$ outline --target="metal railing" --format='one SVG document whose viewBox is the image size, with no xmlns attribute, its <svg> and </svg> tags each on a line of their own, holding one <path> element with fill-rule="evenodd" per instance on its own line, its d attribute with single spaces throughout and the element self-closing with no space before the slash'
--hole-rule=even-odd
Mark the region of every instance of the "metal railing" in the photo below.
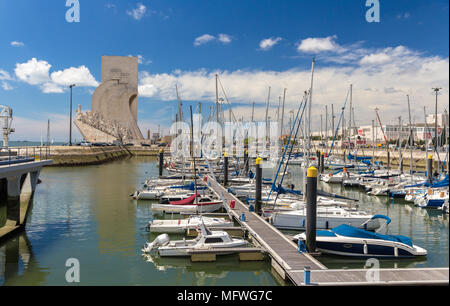
<svg viewBox="0 0 450 306">
<path fill-rule="evenodd" d="M 0 147 L 0 166 L 6 166 L 11 165 L 28 162 L 47 160 L 50 159 L 50 147 L 46 146 L 34 147 Z"/>
</svg>

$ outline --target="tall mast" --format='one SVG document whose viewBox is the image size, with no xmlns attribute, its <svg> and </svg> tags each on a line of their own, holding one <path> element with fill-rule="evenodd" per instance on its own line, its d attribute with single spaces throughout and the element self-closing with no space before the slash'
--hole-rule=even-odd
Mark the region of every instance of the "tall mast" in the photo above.
<svg viewBox="0 0 450 306">
<path fill-rule="evenodd" d="M 252 110 L 252 114 L 251 121 L 254 122 L 254 114 L 255 102 L 253 102 Z"/>
<path fill-rule="evenodd" d="M 352 84 L 350 84 L 350 102 L 349 113 L 348 132 L 349 146 L 349 150 L 351 149 L 351 145 L 352 141 L 351 136 L 352 138 Z"/>
<path fill-rule="evenodd" d="M 268 96 L 266 110 L 265 116 L 266 128 L 266 139 L 268 136 L 268 113 L 270 101 L 270 95 L 271 87 L 269 86 L 268 92 Z"/>
<path fill-rule="evenodd" d="M 216 73 L 215 77 L 216 93 L 216 122 L 219 123 L 219 109 L 218 92 L 218 76 Z"/>
<path fill-rule="evenodd" d="M 327 153 L 328 151 L 328 139 L 329 141 L 328 136 L 329 136 L 328 133 L 328 114 L 327 105 L 325 105 L 325 135 L 326 143 L 325 141 L 326 149 Z"/>
<path fill-rule="evenodd" d="M 49 146 L 50 144 L 50 119 L 48 119 L 47 134 L 47 144 L 45 145 Z"/>
<path fill-rule="evenodd" d="M 409 95 L 407 95 L 408 110 L 409 116 L 409 138 L 410 156 L 410 169 L 411 179 L 412 181 L 413 165 L 413 150 L 414 142 L 411 119 L 411 113 L 410 104 Z"/>
<path fill-rule="evenodd" d="M 284 118 L 285 102 L 286 92 L 286 88 L 284 89 L 283 98 L 282 108 L 281 121 L 281 136 L 283 136 L 284 122 Z"/>
<path fill-rule="evenodd" d="M 375 139 L 374 134 L 375 130 L 374 132 L 375 127 L 374 120 L 372 120 L 372 165 L 375 165 L 374 160 L 375 162 Z"/>
<path fill-rule="evenodd" d="M 401 116 L 399 116 L 398 119 L 398 149 L 399 163 L 399 167 L 402 174 L 403 172 L 403 170 L 401 166 L 403 157 L 402 159 L 401 146 L 402 146 L 401 139 L 402 125 Z"/>
<path fill-rule="evenodd" d="M 194 148 L 193 133 L 193 119 L 192 106 L 190 106 L 190 110 L 191 128 L 191 151 L 193 160 L 193 164 L 194 180 L 195 204 L 199 203 L 198 202 L 197 195 L 197 186 L 196 169 L 195 152 Z"/>
<path fill-rule="evenodd" d="M 435 127 L 434 131 L 435 139 L 435 151 L 438 157 L 438 161 L 437 168 L 439 172 L 440 164 L 440 159 L 438 154 L 439 150 L 438 134 L 437 130 L 438 126 L 437 121 L 437 107 L 438 97 L 438 93 L 441 88 L 433 88 L 436 94 L 435 111 Z"/>
<path fill-rule="evenodd" d="M 335 105 L 331 104 L 331 108 L 332 124 L 332 128 L 333 140 L 334 138 L 335 129 L 335 125 L 334 118 L 335 120 L 334 111 L 334 106 Z"/>
<path fill-rule="evenodd" d="M 320 115 L 320 141 L 322 144 L 323 140 L 323 124 L 322 117 L 323 117 L 321 113 Z"/>
<path fill-rule="evenodd" d="M 312 59 L 311 78 L 311 83 L 309 95 L 308 115 L 308 130 L 307 134 L 308 140 L 307 151 L 308 149 L 307 160 L 307 165 L 309 168 L 310 162 L 310 154 L 311 138 L 311 115 L 313 88 L 314 70 L 315 62 L 315 58 Z"/>
</svg>

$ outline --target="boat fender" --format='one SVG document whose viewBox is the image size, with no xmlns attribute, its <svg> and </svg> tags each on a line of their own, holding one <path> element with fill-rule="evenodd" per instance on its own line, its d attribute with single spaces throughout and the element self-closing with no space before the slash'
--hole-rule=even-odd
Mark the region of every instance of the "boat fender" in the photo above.
<svg viewBox="0 0 450 306">
<path fill-rule="evenodd" d="M 368 254 L 368 246 L 366 242 L 364 242 L 364 253 L 365 255 Z"/>
<path fill-rule="evenodd" d="M 250 204 L 249 207 L 249 211 L 252 212 L 254 211 L 254 208 L 252 204 Z"/>
<path fill-rule="evenodd" d="M 246 218 L 245 217 L 245 213 L 242 213 L 240 217 L 240 221 L 245 222 Z"/>
<path fill-rule="evenodd" d="M 330 228 L 329 227 L 329 223 L 327 220 L 325 225 L 326 229 Z"/>
<path fill-rule="evenodd" d="M 398 257 L 398 248 L 396 245 L 394 248 L 394 256 L 397 257 Z"/>
<path fill-rule="evenodd" d="M 302 222 L 302 227 L 305 227 L 305 219 L 303 219 Z"/>
</svg>

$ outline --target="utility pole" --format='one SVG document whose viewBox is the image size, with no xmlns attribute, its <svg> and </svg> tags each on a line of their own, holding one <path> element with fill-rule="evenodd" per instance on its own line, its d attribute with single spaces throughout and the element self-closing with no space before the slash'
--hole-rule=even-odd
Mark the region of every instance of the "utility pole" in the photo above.
<svg viewBox="0 0 450 306">
<path fill-rule="evenodd" d="M 70 120 L 69 137 L 69 146 L 72 146 L 72 88 L 76 86 L 76 84 L 73 84 L 69 86 L 70 88 Z"/>
</svg>

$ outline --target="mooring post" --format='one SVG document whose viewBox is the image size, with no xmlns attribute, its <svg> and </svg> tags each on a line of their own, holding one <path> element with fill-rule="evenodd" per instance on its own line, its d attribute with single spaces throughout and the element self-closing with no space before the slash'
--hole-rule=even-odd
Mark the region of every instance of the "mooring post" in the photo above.
<svg viewBox="0 0 450 306">
<path fill-rule="evenodd" d="M 226 186 L 228 185 L 228 173 L 229 159 L 228 155 L 225 151 L 224 156 L 224 178 L 223 185 Z"/>
<path fill-rule="evenodd" d="M 161 177 L 163 173 L 163 169 L 164 155 L 164 151 L 162 148 L 159 153 L 159 176 Z"/>
<path fill-rule="evenodd" d="M 245 168 L 245 172 L 248 176 L 249 170 L 249 163 L 248 150 L 247 147 L 244 151 L 244 162 Z"/>
<path fill-rule="evenodd" d="M 387 151 L 387 167 L 389 171 L 390 169 L 390 151 Z"/>
<path fill-rule="evenodd" d="M 317 164 L 317 168 L 318 168 L 320 172 L 321 169 L 321 165 L 320 152 L 318 151 L 316 151 Z"/>
<path fill-rule="evenodd" d="M 306 245 L 308 253 L 314 253 L 316 249 L 316 230 L 317 198 L 317 170 L 314 166 L 307 169 L 307 187 L 306 199 L 307 208 L 306 227 Z"/>
<path fill-rule="evenodd" d="M 319 172 L 323 173 L 324 171 L 324 167 L 325 169 L 324 164 L 324 153 L 322 152 L 320 156 L 320 159 L 321 171 Z"/>
<path fill-rule="evenodd" d="M 256 160 L 256 183 L 255 202 L 255 209 L 257 214 L 260 214 L 261 212 L 261 196 L 262 176 L 262 170 L 261 165 L 262 159 L 258 157 Z"/>
<path fill-rule="evenodd" d="M 433 170 L 433 156 L 431 153 L 429 156 L 428 154 L 427 165 L 427 177 L 428 183 L 432 184 Z"/>
</svg>

